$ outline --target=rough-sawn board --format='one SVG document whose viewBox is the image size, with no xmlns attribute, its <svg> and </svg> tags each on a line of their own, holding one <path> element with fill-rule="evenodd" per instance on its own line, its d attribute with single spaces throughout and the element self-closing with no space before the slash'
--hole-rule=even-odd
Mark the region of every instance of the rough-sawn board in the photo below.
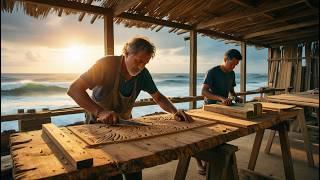
<svg viewBox="0 0 320 180">
<path fill-rule="evenodd" d="M 179 122 L 174 120 L 173 116 L 169 114 L 152 116 L 129 120 L 134 121 L 146 125 L 144 126 L 127 126 L 123 125 L 119 126 L 110 126 L 103 124 L 92 124 L 85 126 L 71 126 L 67 128 L 91 147 L 105 144 L 118 143 L 127 141 L 131 141 L 141 139 L 163 135 L 176 133 L 192 129 L 206 126 L 211 125 L 217 123 L 214 121 L 208 121 L 194 117 L 194 121 L 191 123 L 183 122 Z"/>
</svg>

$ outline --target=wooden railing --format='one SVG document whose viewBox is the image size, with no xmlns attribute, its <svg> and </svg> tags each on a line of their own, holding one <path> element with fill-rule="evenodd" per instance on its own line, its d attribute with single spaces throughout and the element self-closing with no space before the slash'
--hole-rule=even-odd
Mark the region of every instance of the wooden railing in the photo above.
<svg viewBox="0 0 320 180">
<path fill-rule="evenodd" d="M 60 109 L 52 110 L 46 110 L 38 112 L 30 113 L 21 113 L 6 115 L 1 115 L 1 122 L 30 119 L 38 119 L 55 116 L 66 115 L 81 113 L 86 112 L 83 108 L 75 106 L 75 107 L 64 108 Z M 189 96 L 187 97 L 176 97 L 168 98 L 171 102 L 175 103 L 179 103 L 195 101 L 203 100 L 203 96 Z M 140 101 L 136 101 L 134 106 L 136 107 L 143 106 L 154 105 L 156 104 L 151 97 L 147 99 L 141 99 Z"/>
</svg>

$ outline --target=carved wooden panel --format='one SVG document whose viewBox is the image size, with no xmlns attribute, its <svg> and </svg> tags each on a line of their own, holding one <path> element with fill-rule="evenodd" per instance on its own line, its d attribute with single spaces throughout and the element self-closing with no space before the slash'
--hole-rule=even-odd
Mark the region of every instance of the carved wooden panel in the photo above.
<svg viewBox="0 0 320 180">
<path fill-rule="evenodd" d="M 176 133 L 183 131 L 205 126 L 211 125 L 217 123 L 214 121 L 209 121 L 197 118 L 193 118 L 194 122 L 190 123 L 184 122 L 179 122 L 174 120 L 173 116 L 169 114 L 158 116 L 142 117 L 143 118 L 128 120 L 133 121 L 146 125 L 145 126 L 123 125 L 111 126 L 103 124 L 89 124 L 87 125 L 71 126 L 67 128 L 71 131 L 85 142 L 91 147 L 104 144 L 117 143 L 126 141 L 130 141 L 140 139 L 162 135 Z"/>
</svg>

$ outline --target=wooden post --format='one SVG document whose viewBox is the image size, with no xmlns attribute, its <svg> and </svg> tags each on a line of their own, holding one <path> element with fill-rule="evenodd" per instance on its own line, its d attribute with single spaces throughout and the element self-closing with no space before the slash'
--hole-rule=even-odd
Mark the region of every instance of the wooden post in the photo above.
<svg viewBox="0 0 320 180">
<path fill-rule="evenodd" d="M 189 84 L 189 95 L 192 96 L 196 96 L 197 78 L 197 34 L 196 30 L 192 30 L 191 32 L 190 30 L 190 68 L 189 75 L 190 73 Z M 196 108 L 196 101 L 192 101 L 189 105 L 189 109 L 193 109 Z"/>
<path fill-rule="evenodd" d="M 242 42 L 241 44 L 241 48 L 242 60 L 240 62 L 240 90 L 241 92 L 245 92 L 246 90 L 246 43 Z M 243 98 L 243 102 L 247 101 L 246 100 L 246 95 L 243 95 L 242 98 Z"/>
<path fill-rule="evenodd" d="M 310 90 L 311 74 L 311 67 L 312 69 L 311 62 L 311 43 L 309 42 L 307 42 L 305 46 L 305 52 L 306 64 L 306 68 L 305 83 L 305 87 L 304 85 L 305 89 L 303 90 L 307 91 L 305 90 Z"/>
<path fill-rule="evenodd" d="M 264 131 L 266 130 L 263 129 L 258 131 L 257 131 L 251 153 L 248 165 L 248 169 L 253 170 L 254 170 L 254 169 L 256 165 L 257 160 L 259 153 L 261 145 L 262 140 L 264 135 Z"/>
<path fill-rule="evenodd" d="M 105 55 L 114 55 L 114 35 L 113 20 L 113 16 L 109 15 L 108 16 L 104 16 L 104 50 Z"/>
</svg>

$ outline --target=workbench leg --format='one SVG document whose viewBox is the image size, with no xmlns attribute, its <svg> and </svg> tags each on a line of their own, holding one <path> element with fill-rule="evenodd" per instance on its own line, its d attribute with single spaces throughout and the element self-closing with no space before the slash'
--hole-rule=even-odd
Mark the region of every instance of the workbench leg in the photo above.
<svg viewBox="0 0 320 180">
<path fill-rule="evenodd" d="M 191 156 L 187 156 L 189 157 L 183 157 L 179 158 L 179 160 L 175 176 L 174 180 L 185 180 L 189 165 Z"/>
<path fill-rule="evenodd" d="M 254 170 L 258 156 L 260 150 L 261 144 L 263 138 L 264 132 L 265 130 L 263 129 L 258 131 L 257 131 L 251 153 L 250 158 L 248 165 L 248 169 L 253 170 Z"/>
<path fill-rule="evenodd" d="M 275 130 L 270 130 L 270 132 L 267 144 L 265 148 L 265 151 L 263 151 L 267 154 L 270 154 L 271 147 L 272 147 L 273 140 L 275 136 L 276 132 Z"/>
<path fill-rule="evenodd" d="M 312 147 L 309 137 L 308 131 L 306 125 L 305 119 L 304 110 L 302 107 L 300 111 L 299 109 L 299 112 L 297 116 L 297 118 L 299 122 L 304 141 L 304 147 L 306 152 L 308 163 L 310 167 L 315 167 L 313 158 Z"/>
<path fill-rule="evenodd" d="M 285 173 L 285 176 L 287 180 L 294 180 L 295 178 L 294 174 L 293 165 L 290 148 L 289 142 L 288 135 L 287 127 L 285 123 L 281 123 L 278 127 L 280 141 L 281 149 L 282 156 Z"/>
</svg>

